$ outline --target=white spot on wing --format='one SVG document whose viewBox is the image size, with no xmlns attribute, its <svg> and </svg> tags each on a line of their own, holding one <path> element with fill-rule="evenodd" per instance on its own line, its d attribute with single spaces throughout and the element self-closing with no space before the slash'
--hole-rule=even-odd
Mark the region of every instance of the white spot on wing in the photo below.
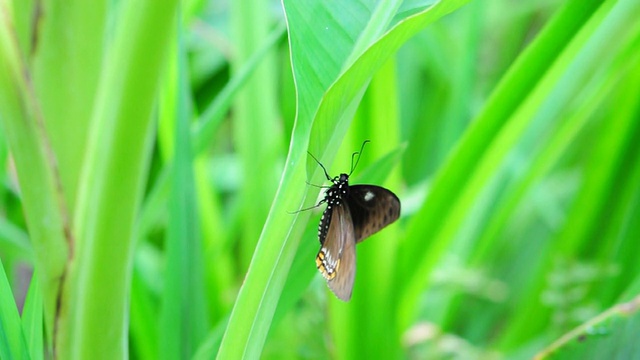
<svg viewBox="0 0 640 360">
<path fill-rule="evenodd" d="M 368 190 L 364 196 L 364 200 L 367 201 L 371 201 L 375 196 L 373 192 L 369 191 Z"/>
</svg>

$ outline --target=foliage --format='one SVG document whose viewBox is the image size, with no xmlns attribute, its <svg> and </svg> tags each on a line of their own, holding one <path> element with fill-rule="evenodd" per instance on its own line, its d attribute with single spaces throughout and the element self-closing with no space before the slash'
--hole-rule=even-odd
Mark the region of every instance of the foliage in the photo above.
<svg viewBox="0 0 640 360">
<path fill-rule="evenodd" d="M 640 3 L 634 0 L 509 1 L 502 0 L 321 1 L 311 0 L 203 2 L 103 1 L 0 0 L 0 358 L 255 358 L 532 358 L 579 358 L 585 355 L 637 357 L 640 269 L 635 254 L 640 232 L 640 33 Z M 358 268 L 352 301 L 344 304 L 330 293 L 314 266 L 319 210 L 301 211 L 316 204 L 325 176 L 308 152 L 319 158 L 333 176 L 349 168 L 351 157 L 365 139 L 371 140 L 351 181 L 384 185 L 400 195 L 402 219 L 358 246 Z"/>
</svg>

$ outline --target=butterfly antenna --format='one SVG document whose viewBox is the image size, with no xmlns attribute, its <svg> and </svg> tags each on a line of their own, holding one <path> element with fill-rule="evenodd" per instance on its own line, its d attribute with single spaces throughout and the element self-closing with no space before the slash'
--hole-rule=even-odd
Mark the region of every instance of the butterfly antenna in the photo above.
<svg viewBox="0 0 640 360">
<path fill-rule="evenodd" d="M 320 163 L 318 159 L 309 152 L 308 153 L 319 165 L 322 168 L 327 179 L 327 180 L 331 181 L 331 177 L 328 174 L 326 168 L 322 165 L 324 164 Z"/>
<path fill-rule="evenodd" d="M 363 143 L 359 152 L 354 152 L 352 155 L 352 164 L 349 176 L 352 174 L 356 167 L 361 157 L 362 152 L 366 144 L 367 143 L 371 141 L 369 140 L 365 140 Z M 357 159 L 354 165 L 354 159 L 356 155 L 358 155 Z"/>
<path fill-rule="evenodd" d="M 330 186 L 317 185 L 315 184 L 311 183 L 308 181 L 306 181 L 306 184 L 310 186 L 312 186 L 318 188 L 326 189 L 332 187 Z"/>
</svg>

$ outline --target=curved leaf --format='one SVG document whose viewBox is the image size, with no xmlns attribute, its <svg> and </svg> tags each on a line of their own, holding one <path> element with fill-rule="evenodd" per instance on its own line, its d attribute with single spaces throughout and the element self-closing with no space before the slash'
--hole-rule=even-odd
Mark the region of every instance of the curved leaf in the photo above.
<svg viewBox="0 0 640 360">
<path fill-rule="evenodd" d="M 419 30 L 465 3 L 465 1 L 444 1 L 396 24 L 381 38 L 377 41 L 378 32 L 386 30 L 385 24 L 391 24 L 389 17 L 376 16 L 374 20 L 384 24 L 369 24 L 372 13 L 376 13 L 375 3 L 370 1 L 345 2 L 343 1 L 284 1 L 288 23 L 294 76 L 297 94 L 297 116 L 287 160 L 278 191 L 232 314 L 218 354 L 218 358 L 259 357 L 277 305 L 278 300 L 309 216 L 308 212 L 291 215 L 292 211 L 302 208 L 305 198 L 307 204 L 314 202 L 319 189 L 306 189 L 305 180 L 320 179 L 321 173 L 315 165 L 310 165 L 305 176 L 304 166 L 307 160 L 307 148 L 325 162 L 332 156 L 344 135 L 364 90 L 373 75 L 402 44 Z M 356 44 L 366 28 L 369 33 L 365 36 L 372 41 L 362 55 L 353 52 Z"/>
</svg>

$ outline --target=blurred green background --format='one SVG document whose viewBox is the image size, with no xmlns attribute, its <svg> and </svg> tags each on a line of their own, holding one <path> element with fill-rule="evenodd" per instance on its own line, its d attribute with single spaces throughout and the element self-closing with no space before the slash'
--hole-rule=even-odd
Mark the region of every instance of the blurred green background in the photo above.
<svg viewBox="0 0 640 360">
<path fill-rule="evenodd" d="M 481 359 L 638 357 L 640 290 L 640 29 L 638 1 L 377 0 L 304 0 L 164 1 L 140 0 L 102 1 L 0 0 L 0 359 L 166 358 L 365 359 Z M 313 260 L 318 249 L 317 226 L 323 208 L 295 213 L 318 202 L 318 198 L 324 175 L 307 151 L 322 161 L 332 176 L 350 170 L 351 154 L 370 139 L 350 183 L 374 183 L 391 189 L 402 201 L 401 219 L 357 247 L 358 266 L 352 301 L 344 304 L 329 291 Z"/>
</svg>

